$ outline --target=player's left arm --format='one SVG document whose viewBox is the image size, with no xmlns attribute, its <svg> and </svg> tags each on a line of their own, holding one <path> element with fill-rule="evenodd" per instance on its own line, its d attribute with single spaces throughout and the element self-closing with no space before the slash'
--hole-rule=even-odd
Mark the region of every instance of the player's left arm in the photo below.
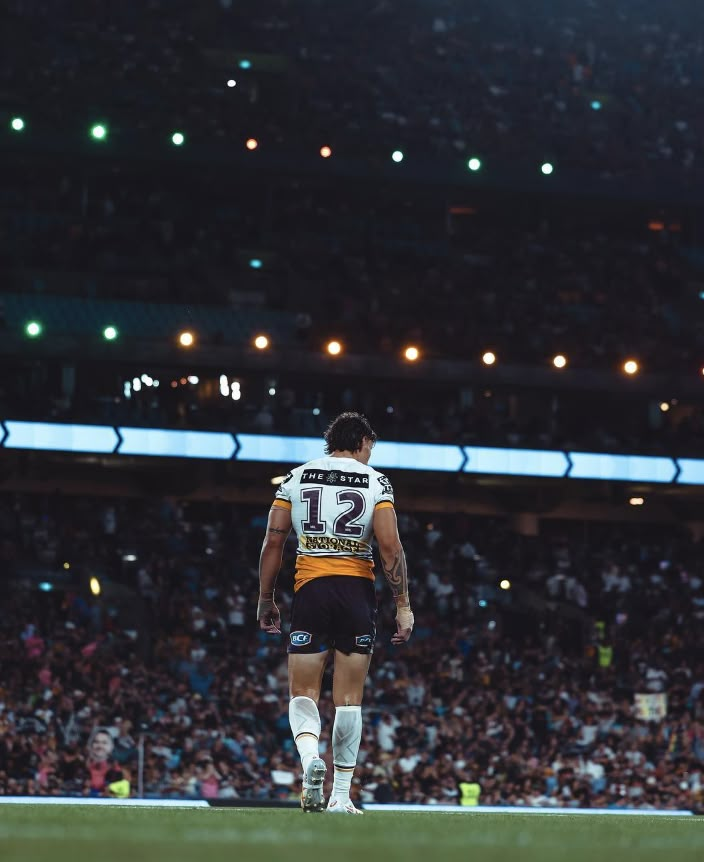
<svg viewBox="0 0 704 862">
<path fill-rule="evenodd" d="M 269 513 L 266 534 L 262 546 L 259 563 L 259 575 L 260 587 L 257 611 L 257 617 L 261 629 L 269 633 L 280 634 L 280 613 L 274 601 L 274 595 L 276 580 L 281 567 L 284 546 L 292 527 L 291 510 L 274 504 Z"/>
</svg>

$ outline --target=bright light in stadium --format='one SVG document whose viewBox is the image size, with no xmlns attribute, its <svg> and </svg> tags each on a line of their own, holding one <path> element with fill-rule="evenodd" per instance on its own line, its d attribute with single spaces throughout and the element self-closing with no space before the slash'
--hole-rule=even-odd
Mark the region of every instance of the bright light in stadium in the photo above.
<svg viewBox="0 0 704 862">
<path fill-rule="evenodd" d="M 251 68 L 251 63 L 252 62 L 247 59 L 243 59 L 239 61 L 239 68 L 246 70 Z"/>
<path fill-rule="evenodd" d="M 544 162 L 541 167 L 541 172 L 545 175 L 549 175 L 553 173 L 554 168 L 552 164 L 548 162 Z"/>
<path fill-rule="evenodd" d="M 107 135 L 107 127 L 103 124 L 98 123 L 98 124 L 93 125 L 90 131 L 91 136 L 96 140 L 102 140 L 106 139 Z"/>
<path fill-rule="evenodd" d="M 232 400 L 237 401 L 241 400 L 242 394 L 241 389 L 241 385 L 239 381 L 233 381 L 231 384 L 231 396 Z"/>
<path fill-rule="evenodd" d="M 634 496 L 629 499 L 629 504 L 633 506 L 640 506 L 644 505 L 644 497 Z"/>
<path fill-rule="evenodd" d="M 90 580 L 89 584 L 92 595 L 97 596 L 101 595 L 101 583 L 97 577 L 93 576 Z"/>
<path fill-rule="evenodd" d="M 510 580 L 506 579 L 502 579 L 499 584 L 500 588 L 503 590 L 508 590 L 511 588 L 511 584 Z"/>
<path fill-rule="evenodd" d="M 592 110 L 597 111 L 601 110 L 602 106 L 602 103 L 598 100 L 593 100 L 590 105 L 592 109 Z"/>
<path fill-rule="evenodd" d="M 270 479 L 270 483 L 273 485 L 278 486 L 284 481 L 285 477 L 284 475 L 278 475 L 280 476 L 275 476 Z"/>
<path fill-rule="evenodd" d="M 668 412 L 670 409 L 670 403 L 664 401 L 660 403 L 660 410 L 663 412 Z"/>
<path fill-rule="evenodd" d="M 63 564 L 63 569 L 65 570 L 69 570 L 70 568 L 70 563 L 67 561 L 66 560 Z"/>
<path fill-rule="evenodd" d="M 272 397 L 276 395 L 276 388 L 273 386 L 271 386 L 268 390 L 268 391 L 269 396 L 273 396 Z"/>
<path fill-rule="evenodd" d="M 253 269 L 261 269 L 263 265 L 263 263 L 261 259 L 254 258 L 249 260 L 249 267 Z"/>
<path fill-rule="evenodd" d="M 249 138 L 246 142 L 246 147 L 248 150 L 253 151 L 257 149 L 258 145 L 258 141 L 254 138 Z"/>
<path fill-rule="evenodd" d="M 623 363 L 623 370 L 627 375 L 632 376 L 636 374 L 639 370 L 639 363 L 631 358 Z"/>
<path fill-rule="evenodd" d="M 234 79 L 228 79 L 227 83 L 227 87 L 230 88 L 234 88 L 236 85 L 236 80 Z"/>
<path fill-rule="evenodd" d="M 42 331 L 42 325 L 37 321 L 31 321 L 26 324 L 25 328 L 25 332 L 28 337 L 35 338 L 41 335 Z"/>
<path fill-rule="evenodd" d="M 332 154 L 332 149 L 328 146 L 323 146 L 320 150 L 320 154 L 322 158 L 330 158 Z"/>
<path fill-rule="evenodd" d="M 397 150 L 395 150 L 392 154 L 392 159 L 395 163 L 399 163 L 403 160 L 404 156 L 404 155 L 401 151 Z"/>
<path fill-rule="evenodd" d="M 219 377 L 220 392 L 223 397 L 228 397 L 230 392 L 229 387 L 229 382 L 227 376 L 223 374 Z"/>
<path fill-rule="evenodd" d="M 342 346 L 340 342 L 333 340 L 328 343 L 326 347 L 327 352 L 331 355 L 339 355 L 342 351 Z"/>
<path fill-rule="evenodd" d="M 110 341 L 116 340 L 118 336 L 118 332 L 117 328 L 113 325 L 107 325 L 103 330 L 103 336 L 105 340 Z"/>
<path fill-rule="evenodd" d="M 183 145 L 185 141 L 185 137 L 183 133 L 179 132 L 174 132 L 171 138 L 172 142 L 175 146 L 179 146 Z"/>
<path fill-rule="evenodd" d="M 192 332 L 188 331 L 184 331 L 179 334 L 178 338 L 178 342 L 181 347 L 188 348 L 192 347 L 195 341 L 195 338 Z"/>
<path fill-rule="evenodd" d="M 262 334 L 257 336 L 254 340 L 254 345 L 257 349 L 261 350 L 265 350 L 269 345 L 269 340 L 267 336 Z"/>
<path fill-rule="evenodd" d="M 482 361 L 485 365 L 490 366 L 496 363 L 496 355 L 491 351 L 486 351 L 482 356 Z"/>
<path fill-rule="evenodd" d="M 49 592 L 53 590 L 53 585 L 49 582 L 43 581 L 38 583 L 38 589 L 43 592 Z"/>
<path fill-rule="evenodd" d="M 199 377 L 195 375 L 189 375 L 187 378 L 189 384 L 196 385 L 199 383 Z"/>
<path fill-rule="evenodd" d="M 567 364 L 567 360 L 565 356 L 561 354 L 556 354 L 553 358 L 552 362 L 554 366 L 559 369 L 565 368 Z"/>
<path fill-rule="evenodd" d="M 137 556 L 133 553 L 128 553 L 124 555 L 123 555 L 122 559 L 126 562 L 136 562 L 137 560 Z"/>
<path fill-rule="evenodd" d="M 469 170 L 475 172 L 480 170 L 482 166 L 482 163 L 480 159 L 476 157 L 469 158 L 467 165 Z"/>
<path fill-rule="evenodd" d="M 414 362 L 418 360 L 420 356 L 420 351 L 414 346 L 410 346 L 405 349 L 404 354 L 405 359 L 411 362 Z"/>
<path fill-rule="evenodd" d="M 12 129 L 16 132 L 23 131 L 25 127 L 25 121 L 20 117 L 13 117 L 10 124 Z"/>
</svg>

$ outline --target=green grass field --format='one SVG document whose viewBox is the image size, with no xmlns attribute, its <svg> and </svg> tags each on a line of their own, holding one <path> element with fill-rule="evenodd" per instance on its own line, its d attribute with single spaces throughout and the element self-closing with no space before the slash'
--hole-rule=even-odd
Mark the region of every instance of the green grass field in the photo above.
<svg viewBox="0 0 704 862">
<path fill-rule="evenodd" d="M 298 860 L 373 862 L 447 862 L 477 860 L 524 862 L 606 862 L 611 859 L 662 862 L 704 861 L 704 818 L 550 815 L 369 812 L 356 818 L 304 814 L 289 810 L 225 809 L 148 809 L 36 805 L 0 805 L 0 861 L 5 862 L 188 862 L 215 862 L 253 859 L 259 862 Z"/>
</svg>

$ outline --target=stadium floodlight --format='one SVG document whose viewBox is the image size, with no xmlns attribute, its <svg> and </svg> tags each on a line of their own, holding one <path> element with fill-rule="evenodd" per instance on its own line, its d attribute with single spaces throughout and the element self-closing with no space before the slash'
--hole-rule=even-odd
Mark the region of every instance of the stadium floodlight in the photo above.
<svg viewBox="0 0 704 862">
<path fill-rule="evenodd" d="M 269 339 L 266 335 L 260 334 L 254 340 L 254 346 L 259 350 L 264 350 L 268 348 L 269 344 Z"/>
<path fill-rule="evenodd" d="M 234 88 L 236 85 L 236 80 L 234 79 L 228 79 L 227 83 L 227 87 L 230 88 Z"/>
<path fill-rule="evenodd" d="M 195 341 L 195 337 L 191 331 L 186 330 L 181 332 L 178 337 L 178 342 L 181 347 L 188 348 L 192 347 Z"/>
<path fill-rule="evenodd" d="M 480 159 L 476 157 L 473 157 L 468 160 L 467 165 L 470 171 L 476 172 L 480 170 L 482 166 L 482 163 Z"/>
<path fill-rule="evenodd" d="M 659 407 L 662 413 L 663 412 L 668 412 L 670 409 L 670 405 L 668 402 L 664 401 L 660 403 Z"/>
<path fill-rule="evenodd" d="M 637 361 L 633 359 L 627 359 L 623 364 L 623 370 L 627 375 L 632 376 L 638 373 L 639 369 L 639 365 Z"/>
<path fill-rule="evenodd" d="M 405 359 L 410 362 L 414 362 L 418 360 L 420 356 L 420 352 L 416 346 L 410 346 L 405 349 L 404 354 Z"/>
<path fill-rule="evenodd" d="M 490 366 L 496 363 L 496 356 L 494 352 L 490 351 L 486 351 L 482 356 L 482 361 L 485 365 Z"/>
<path fill-rule="evenodd" d="M 556 369 L 562 369 L 566 367 L 567 363 L 567 359 L 563 354 L 558 354 L 553 357 L 552 363 Z"/>
<path fill-rule="evenodd" d="M 106 125 L 99 123 L 92 126 L 90 131 L 91 137 L 95 140 L 103 141 L 107 138 L 108 131 Z"/>
<path fill-rule="evenodd" d="M 632 506 L 643 506 L 645 501 L 643 497 L 638 496 L 634 496 L 629 499 L 629 504 Z"/>
<path fill-rule="evenodd" d="M 38 589 L 43 592 L 51 592 L 53 589 L 53 583 L 46 581 L 42 581 L 38 583 Z"/>
<path fill-rule="evenodd" d="M 23 118 L 19 117 L 13 117 L 11 120 L 10 125 L 13 131 L 18 132 L 25 130 L 25 122 Z"/>
<path fill-rule="evenodd" d="M 102 590 L 101 584 L 98 578 L 92 575 L 89 582 L 90 591 L 92 595 L 97 597 L 101 594 Z"/>
<path fill-rule="evenodd" d="M 254 138 L 248 138 L 246 142 L 246 148 L 251 151 L 257 150 L 258 145 L 258 141 Z"/>
<path fill-rule="evenodd" d="M 182 146 L 185 141 L 185 137 L 183 133 L 177 131 L 173 133 L 171 139 L 172 143 L 176 146 Z"/>
<path fill-rule="evenodd" d="M 342 351 L 342 346 L 340 342 L 336 340 L 332 340 L 327 344 L 326 349 L 329 354 L 335 356 L 339 355 Z"/>
<path fill-rule="evenodd" d="M 112 341 L 116 340 L 119 334 L 117 328 L 113 325 L 107 325 L 103 330 L 103 338 L 108 341 Z"/>
<path fill-rule="evenodd" d="M 25 328 L 25 332 L 27 336 L 31 338 L 35 338 L 41 335 L 42 331 L 42 325 L 37 321 L 31 321 L 26 324 Z"/>
<path fill-rule="evenodd" d="M 499 585 L 500 589 L 505 590 L 510 590 L 511 588 L 511 584 L 510 580 L 504 578 L 500 581 Z"/>
<path fill-rule="evenodd" d="M 246 59 L 241 59 L 238 64 L 240 69 L 246 70 L 251 68 L 252 64 L 250 60 Z"/>
<path fill-rule="evenodd" d="M 552 174 L 554 170 L 554 166 L 549 162 L 546 162 L 541 165 L 541 170 L 542 174 L 547 176 Z"/>
<path fill-rule="evenodd" d="M 602 103 L 598 100 L 593 100 L 590 105 L 591 109 L 595 111 L 599 111 L 602 107 Z"/>
<path fill-rule="evenodd" d="M 257 258 L 249 259 L 249 267 L 253 269 L 257 270 L 262 268 L 263 264 L 262 260 Z"/>
<path fill-rule="evenodd" d="M 330 158 L 332 154 L 332 149 L 328 146 L 326 145 L 321 147 L 320 152 L 320 156 L 325 159 Z"/>
<path fill-rule="evenodd" d="M 399 163 L 403 160 L 404 156 L 403 152 L 399 150 L 395 150 L 392 154 L 391 158 L 395 163 Z"/>
</svg>

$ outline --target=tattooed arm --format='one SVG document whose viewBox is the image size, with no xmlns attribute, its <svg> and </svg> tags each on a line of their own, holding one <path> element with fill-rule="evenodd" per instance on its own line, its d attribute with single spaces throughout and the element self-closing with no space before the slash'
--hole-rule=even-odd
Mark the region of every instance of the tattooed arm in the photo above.
<svg viewBox="0 0 704 862">
<path fill-rule="evenodd" d="M 396 605 L 396 613 L 397 631 L 391 639 L 394 644 L 402 643 L 408 640 L 413 629 L 414 621 L 410 603 L 406 559 L 398 532 L 395 510 L 388 506 L 376 510 L 374 516 L 374 531 L 379 547 L 382 569 L 393 594 Z"/>
<path fill-rule="evenodd" d="M 274 592 L 276 581 L 281 565 L 284 546 L 290 532 L 292 524 L 290 510 L 278 506 L 272 506 L 268 517 L 267 530 L 262 547 L 259 564 L 260 593 L 257 609 L 257 616 L 261 629 L 269 633 L 280 634 L 280 613 L 274 601 Z"/>
</svg>

